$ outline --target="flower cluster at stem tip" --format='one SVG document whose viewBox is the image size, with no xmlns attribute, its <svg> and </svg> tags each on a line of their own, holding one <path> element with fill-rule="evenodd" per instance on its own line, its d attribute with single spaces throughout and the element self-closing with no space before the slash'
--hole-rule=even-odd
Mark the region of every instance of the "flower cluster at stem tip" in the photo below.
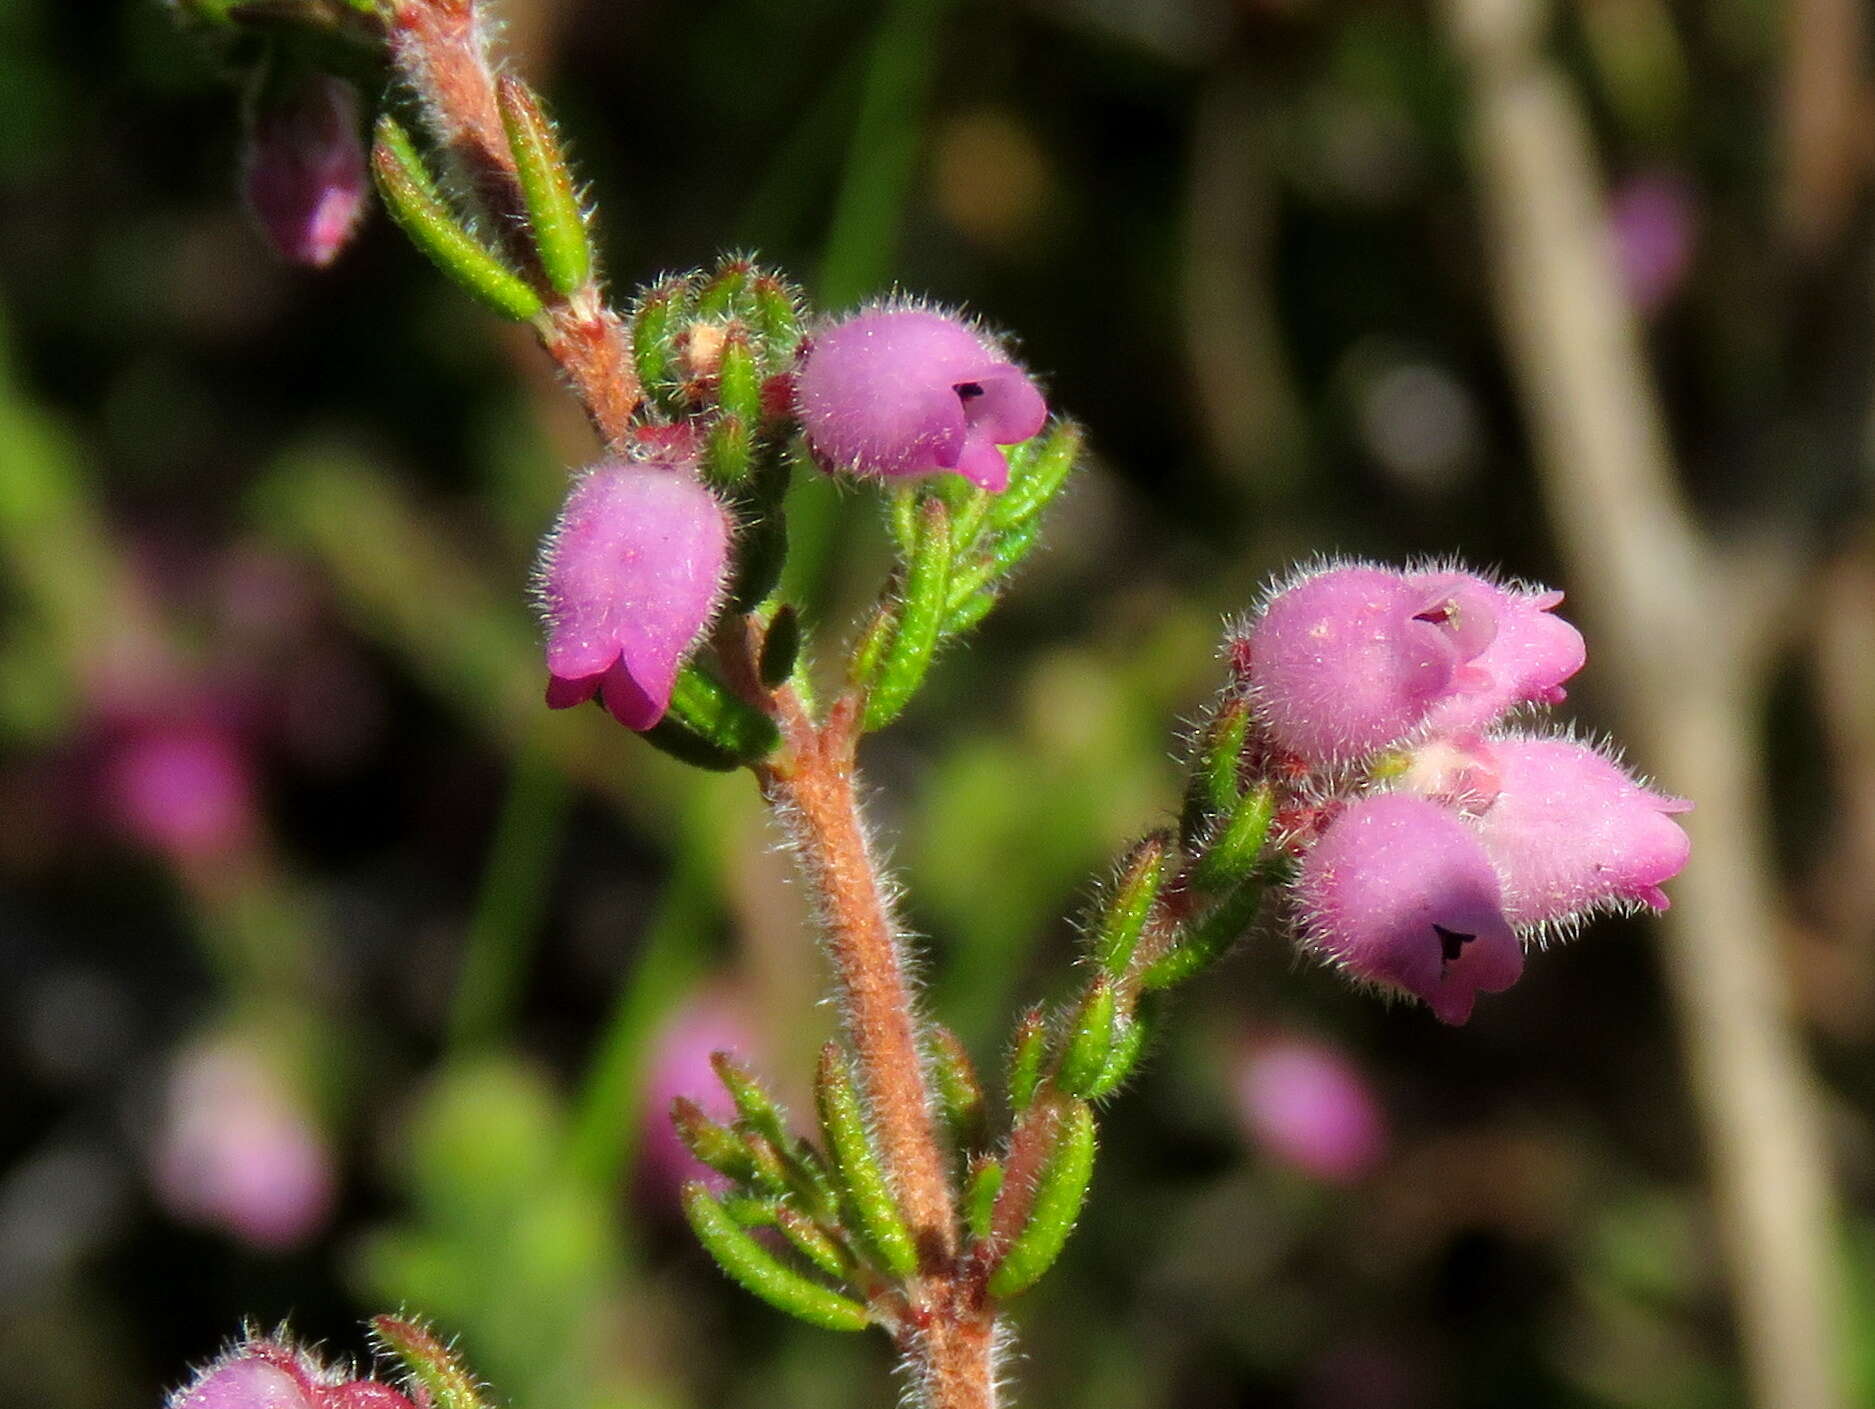
<svg viewBox="0 0 1875 1409">
<path fill-rule="evenodd" d="M 677 677 L 719 610 L 731 574 L 735 534 L 731 514 L 683 451 L 683 427 L 648 429 L 644 443 L 680 447 L 654 459 L 614 458 L 589 469 L 575 484 L 539 558 L 537 585 L 547 631 L 548 705 L 563 709 L 597 698 L 620 723 L 640 732 L 656 725 L 668 710 Z M 1008 485 L 1009 467 L 1001 448 L 1038 435 L 1047 420 L 1047 403 L 1029 376 L 991 339 L 961 318 L 916 306 L 886 303 L 828 323 L 802 342 L 792 373 L 792 409 L 815 463 L 828 472 L 891 480 L 953 471 L 986 491 L 999 492 Z"/>
<path fill-rule="evenodd" d="M 1586 656 L 1581 634 L 1554 613 L 1562 594 L 1500 583 L 1446 567 L 1399 571 L 1361 564 L 1333 564 L 1308 571 L 1270 595 L 1228 640 L 1237 690 L 1248 697 L 1257 726 L 1250 747 L 1252 769 L 1278 788 L 1278 820 L 1286 848 L 1299 858 L 1290 896 L 1304 946 L 1358 980 L 1422 999 L 1444 1023 L 1465 1023 L 1478 993 L 1502 992 L 1522 975 L 1525 945 L 1568 933 L 1587 915 L 1608 909 L 1667 908 L 1663 884 L 1685 865 L 1690 841 L 1671 816 L 1691 806 L 1636 781 L 1609 752 L 1568 736 L 1507 727 L 1511 715 L 1558 702 Z"/>
</svg>

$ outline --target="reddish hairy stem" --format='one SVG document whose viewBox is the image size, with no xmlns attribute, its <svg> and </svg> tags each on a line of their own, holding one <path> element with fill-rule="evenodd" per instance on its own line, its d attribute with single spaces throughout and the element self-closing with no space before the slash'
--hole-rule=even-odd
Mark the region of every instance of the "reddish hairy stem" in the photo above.
<svg viewBox="0 0 1875 1409">
<path fill-rule="evenodd" d="M 937 1138 L 919 1044 L 912 992 L 901 956 L 897 934 L 865 836 L 856 797 L 852 734 L 846 711 L 839 712 L 818 732 L 798 712 L 788 721 L 794 755 L 788 765 L 764 773 L 764 792 L 784 811 L 825 927 L 827 944 L 842 994 L 845 1025 L 884 1161 L 929 1271 L 942 1269 L 956 1249 L 955 1214 L 946 1166 Z"/>
<path fill-rule="evenodd" d="M 995 1409 L 994 1319 L 984 1303 L 981 1280 L 959 1265 L 957 1220 L 946 1156 L 938 1138 L 921 1054 L 913 995 L 881 879 L 869 850 L 856 794 L 854 711 L 850 699 L 837 702 L 827 723 L 818 728 L 785 686 L 772 701 L 789 745 L 781 760 L 759 770 L 764 794 L 787 823 L 819 911 L 843 1003 L 844 1024 L 885 1167 L 920 1250 L 921 1265 L 894 1333 L 917 1384 L 917 1401 L 927 1409 Z"/>
</svg>

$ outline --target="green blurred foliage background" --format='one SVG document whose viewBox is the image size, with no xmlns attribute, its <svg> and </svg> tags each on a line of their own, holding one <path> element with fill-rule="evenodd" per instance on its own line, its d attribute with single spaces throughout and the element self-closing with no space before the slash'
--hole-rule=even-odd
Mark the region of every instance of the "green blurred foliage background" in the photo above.
<svg viewBox="0 0 1875 1409">
<path fill-rule="evenodd" d="M 67 1409 L 147 1405 L 249 1316 L 356 1352 L 359 1316 L 403 1304 L 434 1316 L 517 1409 L 882 1404 L 897 1394 L 884 1346 L 789 1325 L 721 1282 L 644 1170 L 660 1035 L 702 995 L 731 995 L 751 1048 L 800 1109 L 811 1052 L 832 1024 L 811 933 L 745 780 L 691 777 L 590 711 L 543 712 L 527 564 L 589 435 L 531 344 L 444 286 L 379 217 L 323 276 L 277 264 L 239 209 L 237 95 L 155 1 L 10 0 L 0 11 L 0 1137 L 0 1398 Z M 905 880 L 931 1006 L 992 1067 L 1016 1007 L 1063 984 L 1074 910 L 1117 847 L 1176 805 L 1176 738 L 1214 688 L 1217 626 L 1297 556 L 1448 554 L 1559 582 L 1495 320 L 1466 147 L 1464 85 L 1436 14 L 1391 0 L 1038 0 L 1022 5 L 508 0 L 504 43 L 557 111 L 599 209 L 613 288 L 752 248 L 834 308 L 900 285 L 1012 329 L 1057 406 L 1085 420 L 1095 457 L 1011 598 L 869 754 L 875 820 Z M 1744 1402 L 1696 1122 L 1645 926 L 1603 921 L 1458 1030 L 1351 994 L 1266 932 L 1184 1002 L 1169 1039 L 1107 1119 L 1092 1204 L 1061 1270 L 1016 1311 L 1024 1402 L 1121 1409 L 1161 1406 L 1725 1406 Z M 1873 1286 L 1870 1039 L 1875 1035 L 1875 734 L 1863 675 L 1875 622 L 1866 504 L 1871 357 L 1868 122 L 1796 150 L 1790 35 L 1830 6 L 1573 0 L 1549 37 L 1592 116 L 1649 345 L 1696 503 L 1727 532 L 1793 496 L 1814 501 L 1815 565 L 1759 728 L 1776 783 L 1767 814 L 1789 900 L 1782 934 L 1845 1195 L 1845 1287 Z M 158 1173 L 182 1060 L 209 1036 L 258 1053 L 331 1158 L 336 1194 L 313 1232 L 273 1251 L 180 1216 Z M 103 783 L 149 676 L 227 724 L 255 781 L 255 829 L 212 863 L 166 860 L 114 822 Z M 1289 1169 L 1248 1134 L 1235 1092 L 1247 1051 L 1280 1033 L 1332 1042 L 1367 1073 L 1392 1130 L 1386 1159 L 1346 1185 Z M 885 562 L 872 499 L 816 483 L 798 491 L 796 585 L 827 630 L 856 619 Z M 1592 657 L 1569 706 L 1594 730 L 1603 685 Z M 1868 114 L 1867 39 L 1851 30 L 1853 100 Z M 1875 1395 L 1875 1335 L 1852 1344 Z"/>
</svg>

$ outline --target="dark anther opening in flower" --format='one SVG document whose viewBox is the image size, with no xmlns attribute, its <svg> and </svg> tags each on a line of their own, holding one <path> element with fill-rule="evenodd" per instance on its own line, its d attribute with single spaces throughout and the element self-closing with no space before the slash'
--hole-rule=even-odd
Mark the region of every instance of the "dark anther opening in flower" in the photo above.
<svg viewBox="0 0 1875 1409">
<path fill-rule="evenodd" d="M 1476 939 L 1476 935 L 1455 931 L 1435 923 L 1432 927 L 1440 938 L 1442 959 L 1447 963 L 1455 962 L 1460 958 L 1464 945 Z"/>
<path fill-rule="evenodd" d="M 965 401 L 984 395 L 984 387 L 979 383 L 971 382 L 957 384 L 954 389 L 959 397 Z"/>
<path fill-rule="evenodd" d="M 1415 614 L 1412 619 L 1416 621 L 1437 625 L 1442 625 L 1451 620 L 1454 614 L 1453 603 L 1447 602 Z"/>
</svg>

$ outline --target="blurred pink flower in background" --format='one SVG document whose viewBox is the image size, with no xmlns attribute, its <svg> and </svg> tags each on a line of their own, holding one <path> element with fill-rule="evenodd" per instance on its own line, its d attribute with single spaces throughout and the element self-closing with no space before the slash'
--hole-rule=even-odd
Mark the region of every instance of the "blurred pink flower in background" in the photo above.
<svg viewBox="0 0 1875 1409">
<path fill-rule="evenodd" d="M 1250 1140 L 1272 1157 L 1316 1179 L 1337 1183 L 1354 1183 L 1372 1170 L 1387 1153 L 1388 1135 L 1385 1115 L 1368 1079 L 1350 1059 L 1331 1046 L 1312 1039 L 1284 1034 L 1253 1041 L 1238 1066 L 1235 1079 L 1236 1107 Z"/>
<path fill-rule="evenodd" d="M 681 1096 L 695 1101 L 711 1118 L 728 1123 L 736 1118 L 736 1110 L 709 1062 L 715 1051 L 726 1051 L 747 1060 L 757 1056 L 758 1048 L 745 1007 L 731 991 L 708 988 L 679 1007 L 658 1036 L 649 1069 L 644 1103 L 639 1168 L 639 1189 L 650 1203 L 675 1209 L 683 1182 L 701 1177 L 718 1187 L 722 1178 L 699 1163 L 677 1137 L 670 1118 L 672 1102 Z"/>
<path fill-rule="evenodd" d="M 226 857 L 250 844 L 256 829 L 255 785 L 248 750 L 243 740 L 232 730 L 206 720 L 154 722 L 128 728 L 109 748 L 102 781 L 103 803 L 112 822 L 128 836 L 179 863 L 198 862 Z"/>
<path fill-rule="evenodd" d="M 1697 231 L 1697 207 L 1689 183 L 1675 172 L 1654 171 L 1635 174 L 1618 183 L 1610 193 L 1607 220 L 1622 281 L 1634 306 L 1643 314 L 1653 314 L 1671 302 L 1682 286 L 1691 267 Z"/>
<path fill-rule="evenodd" d="M 273 85 L 255 101 L 244 148 L 243 185 L 246 201 L 260 227 L 282 259 L 318 269 L 330 264 L 350 241 L 364 211 L 369 189 L 359 93 L 347 82 L 323 73 Z"/>
<path fill-rule="evenodd" d="M 171 1066 L 152 1162 L 152 1178 L 159 1201 L 181 1222 L 219 1229 L 262 1250 L 283 1251 L 304 1244 L 324 1226 L 332 1210 L 336 1179 L 332 1154 L 306 1103 L 259 1042 L 230 1034 L 183 1048 Z"/>
</svg>

